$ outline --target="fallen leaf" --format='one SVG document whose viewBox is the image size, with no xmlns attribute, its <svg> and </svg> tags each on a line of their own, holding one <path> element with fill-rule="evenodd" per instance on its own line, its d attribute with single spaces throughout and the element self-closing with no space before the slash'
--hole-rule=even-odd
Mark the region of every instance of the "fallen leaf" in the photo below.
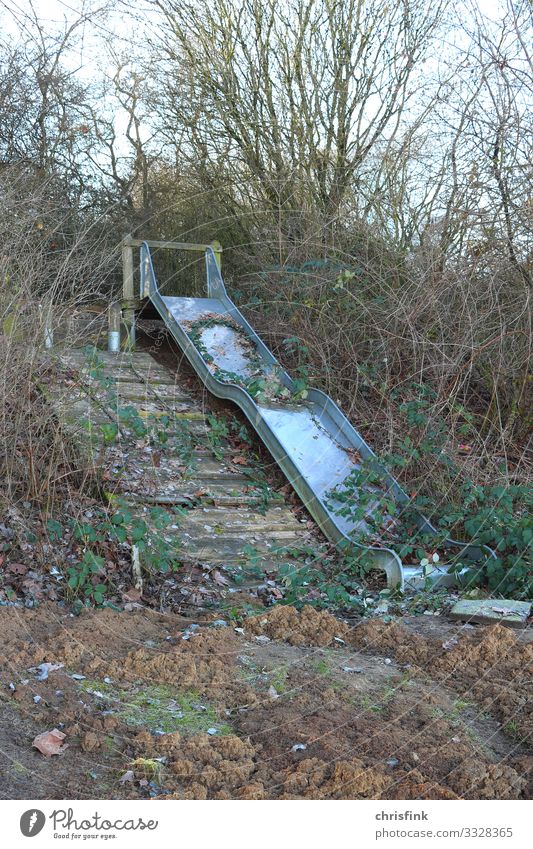
<svg viewBox="0 0 533 849">
<path fill-rule="evenodd" d="M 351 461 L 356 464 L 362 464 L 362 458 L 360 452 L 355 449 L 347 448 L 349 449 L 345 449 Z"/>
<path fill-rule="evenodd" d="M 239 465 L 246 466 L 249 464 L 247 458 L 242 455 L 237 455 L 231 458 L 231 462 L 236 465 Z"/>
<path fill-rule="evenodd" d="M 215 569 L 212 573 L 212 577 L 215 583 L 216 583 L 220 585 L 227 585 L 230 583 L 228 579 L 223 576 L 219 570 Z"/>
<path fill-rule="evenodd" d="M 122 597 L 125 602 L 138 602 L 141 598 L 141 594 L 139 590 L 134 587 L 132 587 L 122 594 Z"/>
<path fill-rule="evenodd" d="M 54 728 L 53 730 L 37 735 L 33 741 L 32 746 L 36 748 L 44 755 L 48 757 L 61 754 L 65 751 L 68 745 L 61 742 L 66 738 L 66 734 Z"/>
<path fill-rule="evenodd" d="M 19 563 L 10 563 L 5 571 L 9 571 L 11 573 L 21 575 L 26 574 L 30 566 Z"/>
</svg>

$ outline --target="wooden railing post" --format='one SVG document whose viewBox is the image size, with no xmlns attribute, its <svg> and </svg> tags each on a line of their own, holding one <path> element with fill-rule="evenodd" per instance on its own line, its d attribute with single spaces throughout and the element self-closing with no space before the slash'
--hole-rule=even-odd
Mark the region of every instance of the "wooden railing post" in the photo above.
<svg viewBox="0 0 533 849">
<path fill-rule="evenodd" d="M 134 275 L 133 248 L 130 235 L 126 235 L 123 240 L 122 245 L 123 287 L 123 298 L 124 320 L 127 332 L 126 345 L 128 349 L 133 350 L 135 346 L 135 309 L 139 300 L 135 297 L 134 286 Z"/>
</svg>

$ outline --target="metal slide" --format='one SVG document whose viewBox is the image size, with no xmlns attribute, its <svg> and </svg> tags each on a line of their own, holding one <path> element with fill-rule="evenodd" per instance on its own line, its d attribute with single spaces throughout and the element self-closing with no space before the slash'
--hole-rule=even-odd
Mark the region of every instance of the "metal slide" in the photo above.
<svg viewBox="0 0 533 849">
<path fill-rule="evenodd" d="M 349 474 L 360 467 L 359 459 L 372 461 L 372 468 L 379 471 L 381 491 L 401 504 L 408 504 L 409 497 L 384 467 L 379 464 L 373 452 L 330 397 L 318 389 L 309 389 L 304 401 L 294 402 L 295 385 L 228 296 L 212 248 L 206 248 L 207 298 L 174 297 L 160 294 L 148 244 L 142 243 L 140 264 L 141 298 L 149 298 L 194 369 L 209 391 L 218 397 L 232 400 L 240 407 L 327 538 L 337 545 L 343 541 L 353 548 L 363 548 L 377 569 L 385 570 L 389 587 L 421 586 L 427 574 L 420 566 L 403 565 L 397 553 L 391 549 L 374 544 L 367 546 L 353 540 L 352 533 L 364 538 L 365 522 L 337 516 L 331 491 L 343 483 Z M 494 554 L 487 548 L 446 539 L 445 546 L 452 560 L 478 561 Z M 273 400 L 254 398 L 240 382 L 256 380 L 258 376 L 274 381 L 281 390 Z M 435 584 L 450 584 L 455 580 L 445 567 L 435 566 L 430 573 Z M 434 526 L 418 512 L 414 520 L 424 533 L 436 533 Z"/>
</svg>

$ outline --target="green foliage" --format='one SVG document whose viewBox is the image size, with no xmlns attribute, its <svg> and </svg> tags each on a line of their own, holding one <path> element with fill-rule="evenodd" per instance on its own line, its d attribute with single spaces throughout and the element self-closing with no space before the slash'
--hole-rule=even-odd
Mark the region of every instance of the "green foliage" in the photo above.
<svg viewBox="0 0 533 849">
<path fill-rule="evenodd" d="M 533 524 L 531 518 L 531 509 L 533 505 L 532 493 L 530 487 L 514 485 L 480 486 L 467 479 L 461 486 L 458 500 L 439 506 L 439 527 L 455 535 L 463 533 L 474 543 L 487 545 L 495 550 L 497 557 L 486 561 L 481 573 L 473 571 L 468 573 L 466 580 L 470 585 L 486 582 L 489 589 L 495 593 L 521 598 L 531 598 L 533 594 L 533 574 L 531 557 L 533 538 Z"/>
<path fill-rule="evenodd" d="M 55 542 L 61 540 L 63 535 L 63 527 L 60 522 L 53 519 L 48 519 L 46 523 L 46 528 L 48 536 L 51 542 Z"/>
<path fill-rule="evenodd" d="M 132 431 L 138 439 L 143 439 L 147 434 L 147 430 L 145 424 L 140 416 L 139 411 L 132 405 L 126 405 L 128 406 L 118 409 L 118 418 L 121 424 Z"/>
<path fill-rule="evenodd" d="M 229 429 L 226 421 L 224 417 L 211 414 L 207 415 L 207 423 L 208 427 L 207 438 L 208 443 L 215 457 L 219 460 L 223 460 L 223 452 L 222 448 L 229 435 Z"/>
<path fill-rule="evenodd" d="M 278 577 L 285 588 L 283 602 L 298 607 L 304 604 L 309 604 L 320 609 L 333 606 L 342 608 L 346 607 L 361 606 L 361 600 L 353 595 L 353 591 L 360 588 L 360 583 L 351 576 L 344 573 L 336 574 L 334 582 L 329 578 L 321 568 L 291 563 L 286 563 L 279 566 Z"/>
<path fill-rule="evenodd" d="M 529 487 L 514 485 L 482 486 L 467 478 L 452 488 L 453 500 L 435 499 L 418 494 L 407 504 L 397 501 L 383 479 L 383 473 L 372 458 L 363 462 L 348 475 L 341 485 L 328 493 L 328 505 L 337 515 L 351 519 L 356 526 L 351 538 L 364 545 L 372 541 L 394 547 L 402 560 L 431 568 L 431 558 L 442 563 L 447 554 L 445 538 L 462 539 L 474 545 L 486 545 L 496 551 L 496 559 L 483 554 L 476 568 L 469 569 L 460 579 L 469 585 L 484 584 L 493 593 L 518 597 L 530 597 L 533 591 L 531 563 L 531 549 L 533 534 L 531 515 L 532 496 Z M 412 463 L 430 457 L 458 477 L 459 471 L 450 457 L 445 453 L 446 427 L 443 418 L 431 414 L 434 395 L 427 387 L 412 384 L 415 397 L 402 401 L 400 411 L 411 431 L 398 442 L 393 451 L 382 457 L 383 466 L 403 470 Z M 430 514 L 438 533 L 429 533 L 419 528 L 421 512 Z M 449 557 L 448 570 L 459 574 L 468 566 L 467 562 Z M 471 419 L 462 408 L 456 408 L 456 412 L 463 417 L 462 433 L 467 434 L 471 427 Z"/>
<path fill-rule="evenodd" d="M 83 556 L 82 560 L 67 568 L 68 580 L 68 586 L 75 596 L 81 596 L 85 602 L 97 604 L 101 604 L 104 600 L 105 595 L 107 591 L 107 584 L 103 582 L 104 568 L 105 562 L 103 558 L 95 554 L 91 551 L 86 551 Z"/>
<path fill-rule="evenodd" d="M 258 480 L 256 476 L 255 476 L 252 482 L 256 492 L 256 496 L 249 506 L 253 506 L 261 515 L 265 515 L 268 508 L 269 507 L 273 497 L 273 491 L 271 486 L 264 480 Z"/>
<path fill-rule="evenodd" d="M 322 557 L 311 547 L 305 546 L 301 548 L 284 547 L 275 551 L 276 556 L 291 558 L 280 564 L 277 571 L 278 580 L 284 587 L 283 599 L 280 603 L 293 605 L 298 608 L 304 605 L 310 605 L 318 609 L 335 608 L 341 610 L 349 609 L 364 614 L 366 609 L 366 593 L 361 578 L 370 565 L 365 559 L 364 554 L 359 558 L 353 556 L 343 557 L 340 563 L 337 558 Z M 234 575 L 235 583 L 241 583 L 248 577 L 260 578 L 264 577 L 260 556 L 255 549 L 249 547 L 247 563 L 240 576 Z"/>
<path fill-rule="evenodd" d="M 71 598 L 81 600 L 83 604 L 103 604 L 110 590 L 109 581 L 105 571 L 105 559 L 98 552 L 108 549 L 109 543 L 131 547 L 137 546 L 143 568 L 157 572 L 166 573 L 181 567 L 179 543 L 175 537 L 167 538 L 163 532 L 171 524 L 176 524 L 185 511 L 178 506 L 168 510 L 158 506 L 143 511 L 143 518 L 136 514 L 125 500 L 112 497 L 113 511 L 96 510 L 90 520 L 69 520 L 63 524 L 54 519 L 47 520 L 47 529 L 50 540 L 63 539 L 67 533 L 71 534 L 74 542 L 80 544 L 85 549 L 81 559 L 68 566 L 66 572 L 68 577 L 67 585 Z"/>
</svg>

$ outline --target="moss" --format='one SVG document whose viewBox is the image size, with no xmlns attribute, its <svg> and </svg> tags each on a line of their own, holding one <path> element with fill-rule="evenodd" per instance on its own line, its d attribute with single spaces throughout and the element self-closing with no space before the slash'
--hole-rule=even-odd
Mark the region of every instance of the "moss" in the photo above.
<svg viewBox="0 0 533 849">
<path fill-rule="evenodd" d="M 323 659 L 315 661 L 312 661 L 311 664 L 313 671 L 322 676 L 331 675 L 331 670 L 326 660 Z"/>
<path fill-rule="evenodd" d="M 160 783 L 162 772 L 162 763 L 156 760 L 139 757 L 129 764 L 129 766 L 135 773 L 137 777 L 145 778 L 147 780 L 154 780 Z"/>
<path fill-rule="evenodd" d="M 79 682 L 80 688 L 93 695 L 98 694 L 107 702 L 115 717 L 123 720 L 127 725 L 168 733 L 175 731 L 191 734 L 205 731 L 216 727 L 218 734 L 228 734 L 233 729 L 226 723 L 221 721 L 215 709 L 210 705 L 195 691 L 182 692 L 169 685 L 134 685 L 130 690 L 120 689 L 111 684 L 92 679 L 87 679 Z"/>
<path fill-rule="evenodd" d="M 286 693 L 288 689 L 286 681 L 289 671 L 288 667 L 282 667 L 273 671 L 270 680 L 271 684 L 276 690 L 278 694 Z"/>
<path fill-rule="evenodd" d="M 11 765 L 11 771 L 20 776 L 25 775 L 29 775 L 32 771 L 26 767 L 18 761 L 14 760 Z"/>
<path fill-rule="evenodd" d="M 112 753 L 117 750 L 117 745 L 115 740 L 111 735 L 106 735 L 103 740 L 102 747 L 105 752 Z"/>
</svg>

